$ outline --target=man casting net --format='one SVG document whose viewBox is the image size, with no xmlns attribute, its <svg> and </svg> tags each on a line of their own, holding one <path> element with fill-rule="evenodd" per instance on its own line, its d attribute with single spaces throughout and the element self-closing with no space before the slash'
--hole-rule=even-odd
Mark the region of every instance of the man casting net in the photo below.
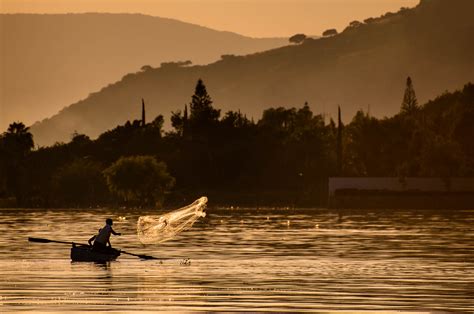
<svg viewBox="0 0 474 314">
<path fill-rule="evenodd" d="M 207 197 L 201 197 L 190 205 L 181 208 L 160 216 L 156 215 L 146 216 L 140 216 L 137 223 L 137 232 L 139 241 L 144 244 L 153 244 L 165 242 L 173 238 L 179 233 L 192 227 L 193 224 L 201 217 L 205 217 L 206 213 L 204 211 L 208 201 Z"/>
</svg>

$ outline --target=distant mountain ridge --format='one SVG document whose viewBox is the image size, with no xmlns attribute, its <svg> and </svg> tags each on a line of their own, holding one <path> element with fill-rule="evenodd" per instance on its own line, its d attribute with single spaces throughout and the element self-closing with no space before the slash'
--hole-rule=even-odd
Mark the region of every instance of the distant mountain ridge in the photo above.
<svg viewBox="0 0 474 314">
<path fill-rule="evenodd" d="M 197 79 L 202 78 L 206 84 L 216 106 L 224 111 L 238 109 L 250 116 L 258 117 L 264 108 L 272 106 L 296 106 L 308 101 L 315 112 L 326 112 L 335 117 L 338 104 L 342 107 L 344 119 L 349 120 L 358 109 L 370 110 L 370 114 L 379 117 L 391 115 L 399 111 L 406 77 L 412 76 L 419 101 L 423 103 L 445 90 L 455 89 L 474 79 L 474 61 L 472 57 L 474 32 L 474 0 L 423 0 L 417 7 L 386 15 L 382 18 L 368 19 L 366 23 L 355 23 L 338 35 L 316 40 L 306 40 L 302 45 L 293 45 L 245 56 L 226 56 L 222 60 L 206 66 L 167 66 L 126 75 L 119 81 L 62 110 L 59 114 L 34 125 L 32 129 L 36 142 L 42 145 L 69 140 L 74 130 L 94 137 L 106 130 L 139 116 L 141 97 L 146 99 L 148 117 L 164 114 L 167 118 L 170 112 L 181 108 L 188 103 Z"/>
<path fill-rule="evenodd" d="M 288 40 L 284 38 L 255 39 L 229 32 L 217 31 L 208 28 L 171 19 L 135 14 L 84 13 L 86 14 L 0 14 L 0 130 L 5 129 L 8 123 L 19 120 L 28 123 L 53 115 L 66 105 L 87 97 L 90 92 L 99 90 L 103 86 L 118 80 L 125 74 L 137 71 L 144 65 L 159 67 L 161 62 L 190 60 L 195 64 L 205 64 L 216 61 L 224 54 L 246 54 L 286 45 Z"/>
</svg>

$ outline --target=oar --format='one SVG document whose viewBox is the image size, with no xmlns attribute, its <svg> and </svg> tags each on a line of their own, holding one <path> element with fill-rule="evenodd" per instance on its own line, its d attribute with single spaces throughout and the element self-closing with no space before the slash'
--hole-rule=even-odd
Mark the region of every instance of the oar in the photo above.
<svg viewBox="0 0 474 314">
<path fill-rule="evenodd" d="M 29 237 L 28 240 L 29 242 L 44 243 L 55 243 L 68 244 L 75 245 L 73 244 L 84 246 L 89 246 L 85 244 L 71 242 L 65 241 L 52 240 L 48 239 L 40 238 Z M 125 254 L 141 258 L 142 259 L 153 259 L 160 260 L 160 258 L 154 257 L 149 255 L 141 254 L 136 254 L 121 250 L 117 250 L 119 251 L 124 254 Z"/>
<path fill-rule="evenodd" d="M 52 240 L 48 239 L 40 238 L 29 237 L 28 240 L 29 242 L 44 243 L 55 243 L 68 244 L 86 246 L 90 246 L 87 244 L 79 243 L 64 241 Z"/>
<path fill-rule="evenodd" d="M 142 254 L 136 254 L 132 253 L 122 250 L 120 250 L 121 253 L 137 257 L 148 260 L 149 259 L 161 260 L 164 258 L 159 258 L 148 255 Z"/>
</svg>

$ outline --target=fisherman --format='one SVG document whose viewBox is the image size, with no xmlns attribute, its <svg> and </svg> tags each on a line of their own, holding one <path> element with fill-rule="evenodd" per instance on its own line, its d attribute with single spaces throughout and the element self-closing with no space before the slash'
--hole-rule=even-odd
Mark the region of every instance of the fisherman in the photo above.
<svg viewBox="0 0 474 314">
<path fill-rule="evenodd" d="M 88 240 L 89 245 L 91 245 L 93 250 L 96 251 L 106 251 L 112 249 L 112 247 L 110 241 L 110 236 L 111 234 L 120 236 L 121 234 L 122 233 L 115 232 L 112 228 L 113 223 L 112 219 L 108 218 L 107 220 L 106 218 L 106 224 L 103 228 L 99 229 L 99 231 L 97 235 L 95 235 Z M 92 241 L 94 241 L 93 243 L 92 245 Z"/>
</svg>

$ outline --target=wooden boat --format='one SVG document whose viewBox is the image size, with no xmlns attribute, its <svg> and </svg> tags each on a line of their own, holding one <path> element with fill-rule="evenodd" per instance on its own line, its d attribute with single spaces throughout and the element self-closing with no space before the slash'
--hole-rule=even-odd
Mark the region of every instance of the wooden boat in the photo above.
<svg viewBox="0 0 474 314">
<path fill-rule="evenodd" d="M 71 252 L 70 256 L 72 261 L 78 261 L 97 262 L 101 263 L 115 260 L 122 254 L 124 254 L 140 258 L 146 260 L 160 260 L 160 264 L 162 259 L 154 257 L 149 255 L 141 254 L 136 254 L 122 250 L 118 250 L 110 248 L 103 251 L 92 250 L 90 246 L 85 244 L 80 244 L 72 242 L 53 240 L 41 238 L 29 237 L 28 240 L 29 242 L 42 243 L 55 243 L 68 244 L 72 245 Z"/>
<path fill-rule="evenodd" d="M 76 246 L 74 243 L 71 248 L 71 254 L 70 256 L 72 261 L 83 262 L 104 262 L 113 261 L 117 259 L 120 255 L 120 251 L 113 249 L 109 249 L 105 251 L 95 251 L 91 249 L 91 247 L 83 245 L 81 246 Z"/>
</svg>

